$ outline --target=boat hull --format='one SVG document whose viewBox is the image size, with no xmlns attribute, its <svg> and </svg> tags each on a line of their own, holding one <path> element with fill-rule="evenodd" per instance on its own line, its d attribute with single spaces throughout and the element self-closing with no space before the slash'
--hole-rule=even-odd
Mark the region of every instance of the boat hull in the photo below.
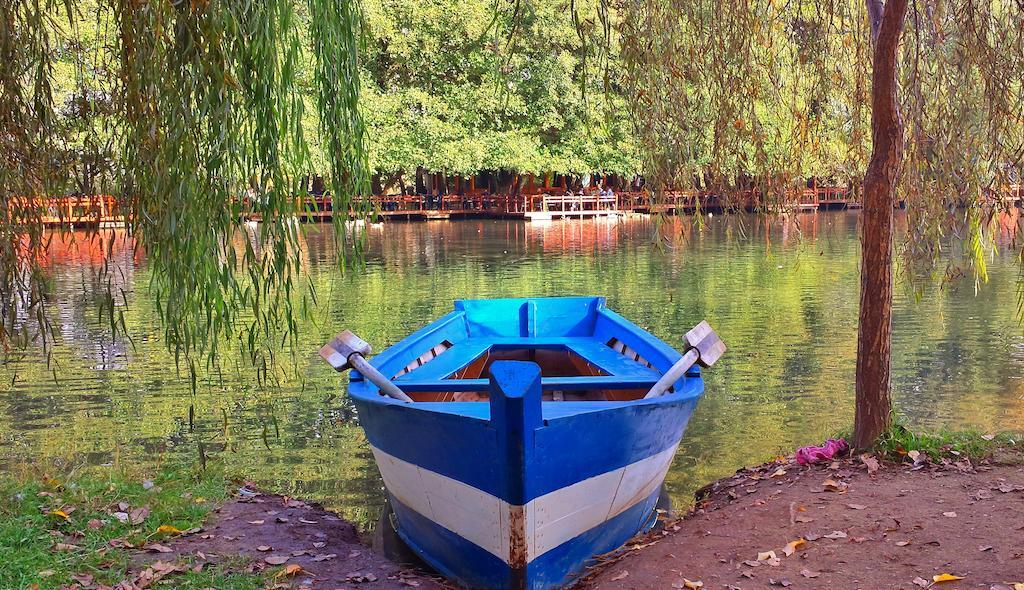
<svg viewBox="0 0 1024 590">
<path fill-rule="evenodd" d="M 468 586 L 484 588 L 550 588 L 564 585 L 581 572 L 592 556 L 611 551 L 636 534 L 650 528 L 661 485 L 704 385 L 697 374 L 672 394 L 655 399 L 626 402 L 542 402 L 541 372 L 533 362 L 501 361 L 491 366 L 489 402 L 434 404 L 381 403 L 355 397 L 359 415 L 395 511 L 399 535 L 418 554 L 441 573 Z"/>
</svg>

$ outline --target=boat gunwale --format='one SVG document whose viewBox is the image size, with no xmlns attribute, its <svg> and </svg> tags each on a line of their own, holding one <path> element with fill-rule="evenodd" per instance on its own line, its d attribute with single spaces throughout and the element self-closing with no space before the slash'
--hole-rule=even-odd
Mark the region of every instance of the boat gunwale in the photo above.
<svg viewBox="0 0 1024 590">
<path fill-rule="evenodd" d="M 599 376 L 575 377 L 542 377 L 542 386 L 546 389 L 633 389 L 648 388 L 682 355 L 659 338 L 605 306 L 604 297 L 555 297 L 494 300 L 487 301 L 504 301 L 563 300 L 567 302 L 592 300 L 594 313 L 630 335 L 650 349 L 647 353 L 651 368 L 637 365 L 650 373 L 649 378 L 626 377 L 577 351 L 584 359 L 610 374 Z M 578 413 L 640 405 L 683 403 L 697 399 L 703 394 L 703 381 L 699 367 L 695 366 L 677 382 L 675 391 L 655 398 L 611 401 L 599 400 L 543 401 L 542 408 L 559 407 L 558 417 Z M 429 401 L 405 402 L 380 395 L 378 388 L 356 371 L 352 371 L 348 391 L 350 396 L 360 401 L 382 405 L 393 405 L 426 411 L 459 415 L 468 419 L 490 420 L 487 401 Z M 454 327 L 464 328 L 469 320 L 463 307 L 464 300 L 457 300 L 454 310 L 433 321 L 383 350 L 369 361 L 379 369 L 404 362 L 403 356 L 414 358 L 413 352 L 439 338 Z M 573 351 L 572 344 L 588 342 L 604 345 L 600 338 L 594 335 L 507 337 L 472 337 L 467 334 L 461 339 L 456 338 L 453 347 L 468 340 L 489 346 L 520 345 L 534 347 L 564 346 Z M 442 387 L 455 391 L 485 392 L 489 390 L 489 379 L 449 379 L 450 375 L 425 381 L 415 379 L 415 370 L 394 379 L 395 383 L 411 391 L 429 391 Z"/>
</svg>

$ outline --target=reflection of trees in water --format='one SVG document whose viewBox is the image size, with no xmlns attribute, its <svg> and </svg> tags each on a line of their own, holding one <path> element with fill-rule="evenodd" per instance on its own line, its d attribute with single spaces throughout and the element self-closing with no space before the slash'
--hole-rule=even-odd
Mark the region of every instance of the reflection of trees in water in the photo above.
<svg viewBox="0 0 1024 590">
<path fill-rule="evenodd" d="M 18 382 L 0 390 L 0 440 L 22 440 L 20 447 L 0 446 L 0 462 L 75 455 L 85 461 L 121 461 L 146 464 L 167 455 L 195 462 L 200 441 L 212 461 L 223 461 L 231 472 L 285 491 L 322 500 L 360 522 L 372 522 L 381 496 L 380 482 L 365 440 L 343 393 L 343 380 L 317 359 L 315 350 L 340 328 L 351 328 L 381 349 L 450 310 L 453 298 L 582 294 L 606 295 L 611 307 L 673 344 L 698 320 L 709 319 L 731 350 L 707 376 L 708 390 L 690 424 L 667 484 L 682 506 L 694 489 L 739 467 L 820 439 L 850 425 L 858 297 L 858 213 L 834 212 L 767 219 L 744 215 L 712 216 L 695 225 L 693 218 L 664 218 L 655 244 L 655 218 L 626 218 L 616 221 L 558 221 L 547 224 L 485 220 L 387 224 L 368 227 L 366 264 L 341 272 L 332 256 L 332 227 L 303 225 L 301 247 L 321 308 L 300 326 L 298 374 L 282 372 L 276 382 L 261 390 L 237 349 L 227 344 L 222 370 L 191 393 L 188 382 L 174 375 L 174 359 L 162 344 L 152 300 L 143 295 L 149 273 L 125 251 L 119 258 L 130 305 L 124 318 L 136 344 L 130 364 L 114 372 L 93 369 L 103 361 L 91 348 L 108 333 L 93 314 L 95 299 L 73 293 L 100 289 L 91 279 L 94 264 L 82 258 L 54 266 L 56 291 L 69 311 L 69 345 L 54 350 L 60 370 L 58 385 L 37 357 L 17 362 Z M 982 428 L 1010 428 L 1024 419 L 1024 341 L 1014 318 L 1013 284 L 1017 269 L 1012 253 L 999 250 L 990 262 L 991 281 L 976 298 L 967 283 L 927 293 L 919 304 L 910 292 L 897 290 L 894 357 L 896 402 L 915 424 L 933 426 L 967 424 Z M 187 420 L 193 406 L 193 429 Z"/>
</svg>

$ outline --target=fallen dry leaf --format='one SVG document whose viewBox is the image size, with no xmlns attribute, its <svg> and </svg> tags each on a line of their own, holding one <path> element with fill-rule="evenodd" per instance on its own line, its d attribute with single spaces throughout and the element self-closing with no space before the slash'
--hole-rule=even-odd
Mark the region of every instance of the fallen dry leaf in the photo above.
<svg viewBox="0 0 1024 590">
<path fill-rule="evenodd" d="M 63 543 L 56 543 L 53 547 L 54 551 L 65 552 L 75 551 L 81 548 L 78 546 L 73 544 Z"/>
<path fill-rule="evenodd" d="M 768 551 L 766 552 L 759 552 L 757 557 L 757 561 L 767 561 L 771 559 L 776 559 L 777 557 L 775 551 Z"/>
<path fill-rule="evenodd" d="M 784 578 L 777 580 L 769 578 L 769 585 L 775 585 L 785 587 L 789 587 L 793 583 L 786 578 Z"/>
<path fill-rule="evenodd" d="M 913 541 L 909 540 L 906 540 L 904 541 L 899 541 L 894 544 L 899 547 L 904 547 L 908 545 Z"/>
<path fill-rule="evenodd" d="M 150 510 L 147 506 L 134 509 L 129 512 L 129 520 L 130 524 L 135 525 L 141 524 L 149 516 Z"/>
<path fill-rule="evenodd" d="M 318 524 L 318 521 L 310 520 L 303 518 L 299 518 L 299 522 L 306 524 Z"/>
<path fill-rule="evenodd" d="M 932 584 L 929 581 L 919 577 L 915 577 L 912 583 L 920 587 L 926 588 Z"/>
<path fill-rule="evenodd" d="M 256 550 L 260 552 L 265 552 L 269 551 L 273 548 L 272 547 L 267 545 L 261 545 L 257 547 L 256 546 Z"/>
<path fill-rule="evenodd" d="M 177 535 L 182 533 L 181 530 L 171 525 L 161 525 L 155 530 L 156 534 Z"/>
<path fill-rule="evenodd" d="M 617 581 L 622 580 L 629 576 L 629 574 L 628 570 L 623 570 L 611 578 L 611 581 Z"/>
<path fill-rule="evenodd" d="M 866 466 L 869 475 L 875 473 L 879 470 L 880 466 L 879 461 L 875 458 L 870 455 L 866 454 L 862 454 L 860 457 L 861 462 Z"/>
<path fill-rule="evenodd" d="M 947 573 L 943 573 L 932 576 L 933 583 L 938 583 L 950 581 L 955 581 L 964 579 L 964 577 L 951 574 Z"/>
<path fill-rule="evenodd" d="M 68 513 L 63 510 L 54 510 L 50 512 L 49 511 L 48 515 L 60 518 L 66 521 L 70 520 Z"/>
<path fill-rule="evenodd" d="M 805 539 L 801 538 L 790 542 L 784 547 L 782 551 L 786 556 L 790 556 L 795 553 L 797 548 L 807 543 L 806 542 Z"/>
<path fill-rule="evenodd" d="M 165 545 L 157 543 L 152 543 L 147 545 L 146 544 L 146 549 L 152 551 L 162 553 L 171 553 L 172 549 Z"/>
<path fill-rule="evenodd" d="M 328 554 L 319 554 L 312 557 L 311 561 L 316 562 L 320 562 L 336 558 L 337 554 L 332 553 Z"/>
<path fill-rule="evenodd" d="M 949 511 L 947 512 L 943 512 L 943 516 L 950 518 L 956 518 L 958 514 L 954 511 Z"/>
<path fill-rule="evenodd" d="M 807 578 L 816 578 L 820 576 L 820 572 L 816 572 L 806 569 L 800 571 L 801 575 Z"/>
<path fill-rule="evenodd" d="M 288 561 L 290 557 L 286 555 L 269 555 L 264 560 L 267 564 L 272 565 L 281 565 Z"/>
<path fill-rule="evenodd" d="M 833 532 L 824 536 L 824 538 L 833 539 L 833 540 L 838 539 L 847 538 L 847 533 L 840 531 L 833 531 Z"/>
<path fill-rule="evenodd" d="M 264 524 L 265 520 L 254 520 L 252 521 L 248 521 L 249 524 L 256 525 L 260 525 Z"/>
<path fill-rule="evenodd" d="M 831 478 L 825 480 L 822 484 L 824 491 L 828 491 L 840 493 L 845 493 L 848 488 L 848 484 L 844 482 L 838 481 Z"/>
<path fill-rule="evenodd" d="M 862 510 L 866 509 L 866 505 L 854 504 L 850 503 L 852 504 L 847 504 L 847 507 L 854 510 Z"/>
<path fill-rule="evenodd" d="M 85 573 L 80 574 L 73 574 L 69 577 L 74 581 L 77 582 L 84 587 L 88 587 L 92 585 L 95 577 L 91 574 Z"/>
<path fill-rule="evenodd" d="M 277 578 L 295 575 L 304 571 L 301 566 L 296 564 L 289 564 L 273 577 Z"/>
</svg>

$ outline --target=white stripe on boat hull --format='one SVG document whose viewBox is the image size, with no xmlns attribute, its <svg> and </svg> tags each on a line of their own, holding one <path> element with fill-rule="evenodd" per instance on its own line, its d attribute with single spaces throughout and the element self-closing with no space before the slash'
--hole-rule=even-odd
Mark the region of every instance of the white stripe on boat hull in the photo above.
<svg viewBox="0 0 1024 590">
<path fill-rule="evenodd" d="M 664 451 L 628 465 L 551 492 L 529 502 L 523 507 L 522 532 L 526 540 L 528 562 L 622 513 L 651 495 L 662 484 L 679 443 Z M 510 559 L 510 509 L 517 509 L 503 500 L 464 483 L 399 459 L 375 447 L 371 447 L 388 491 L 405 506 L 493 554 L 507 563 Z"/>
</svg>

